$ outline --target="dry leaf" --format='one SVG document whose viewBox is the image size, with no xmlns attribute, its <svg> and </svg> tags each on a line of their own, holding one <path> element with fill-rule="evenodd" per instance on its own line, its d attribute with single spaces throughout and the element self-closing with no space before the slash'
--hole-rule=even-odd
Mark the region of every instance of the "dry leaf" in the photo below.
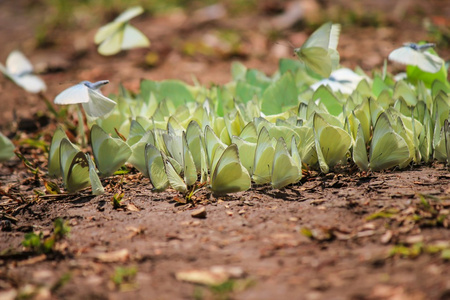
<svg viewBox="0 0 450 300">
<path fill-rule="evenodd" d="M 244 275 L 244 271 L 239 267 L 214 266 L 207 270 L 201 270 L 197 269 L 177 272 L 175 275 L 177 280 L 206 285 L 219 285 L 223 283 L 232 278 L 239 278 Z"/>
<path fill-rule="evenodd" d="M 132 203 L 128 203 L 126 207 L 127 210 L 130 211 L 139 211 L 141 210 Z"/>
<path fill-rule="evenodd" d="M 124 262 L 128 260 L 130 256 L 128 249 L 121 249 L 121 250 L 105 253 L 100 253 L 95 256 L 95 257 L 98 261 L 106 263 L 119 262 Z"/>
<path fill-rule="evenodd" d="M 191 216 L 194 218 L 206 218 L 207 212 L 206 214 L 206 209 L 205 207 L 201 207 L 201 208 L 195 210 L 191 212 Z"/>
</svg>

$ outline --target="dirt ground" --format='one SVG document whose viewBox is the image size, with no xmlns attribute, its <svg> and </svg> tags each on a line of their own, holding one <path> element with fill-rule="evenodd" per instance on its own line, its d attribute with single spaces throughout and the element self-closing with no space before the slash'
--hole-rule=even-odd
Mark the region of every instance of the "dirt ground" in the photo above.
<svg viewBox="0 0 450 300">
<path fill-rule="evenodd" d="M 107 193 L 93 198 L 89 190 L 73 195 L 37 195 L 36 191 L 45 191 L 43 174 L 37 181 L 17 158 L 0 165 L 0 299 L 348 299 L 450 299 L 450 199 L 450 174 L 446 166 L 437 163 L 378 173 L 361 174 L 350 164 L 325 175 L 309 171 L 300 183 L 279 191 L 264 186 L 225 197 L 214 197 L 205 188 L 196 194 L 195 205 L 179 203 L 176 192 L 152 193 L 149 180 L 135 174 L 104 179 Z M 90 25 L 83 19 L 74 27 L 53 29 L 49 45 L 36 49 L 35 34 L 37 26 L 46 21 L 47 12 L 40 1 L 0 1 L 0 61 L 4 62 L 10 50 L 21 49 L 35 65 L 48 86 L 45 96 L 51 99 L 65 88 L 82 80 L 111 80 L 104 92 L 116 93 L 120 83 L 137 92 L 141 78 L 156 80 L 176 78 L 191 82 L 194 76 L 203 84 L 224 83 L 230 80 L 230 63 L 236 60 L 271 74 L 276 70 L 278 58 L 291 56 L 291 49 L 274 43 L 288 41 L 300 46 L 312 29 L 305 24 L 324 21 L 329 17 L 344 24 L 338 48 L 342 65 L 352 68 L 359 64 L 369 75 L 372 69 L 381 68 L 388 53 L 404 42 L 436 39 L 423 25 L 425 19 L 450 29 L 450 5 L 445 1 L 377 1 L 301 1 L 306 15 L 290 27 L 274 30 L 285 10 L 293 10 L 293 2 L 262 1 L 253 13 L 205 21 L 191 13 L 175 12 L 162 16 L 145 15 L 132 22 L 152 40 L 152 48 L 134 50 L 111 57 L 100 57 L 92 42 L 97 27 Z M 17 133 L 22 138 L 40 136 L 49 143 L 56 122 L 45 113 L 45 105 L 38 96 L 27 94 L 8 80 L 0 79 L 0 129 L 11 137 Z M 23 249 L 22 242 L 26 233 L 34 231 L 48 237 L 52 236 L 53 220 L 63 218 L 71 228 L 69 236 L 58 242 L 51 253 L 41 254 Z M 222 29 L 239 32 L 239 48 L 232 50 L 211 38 Z M 46 165 L 44 152 L 24 144 L 17 147 L 28 159 L 45 171 Z M 182 52 L 188 41 L 197 46 L 200 41 L 211 41 L 212 54 Z M 124 192 L 123 208 L 114 208 L 110 199 L 119 191 Z M 450 48 L 443 40 L 437 50 L 442 57 L 450 59 Z M 150 52 L 160 58 L 151 66 L 144 59 Z M 206 210 L 206 218 L 193 217 L 201 207 Z M 391 71 L 402 70 L 401 66 L 389 65 Z"/>
</svg>

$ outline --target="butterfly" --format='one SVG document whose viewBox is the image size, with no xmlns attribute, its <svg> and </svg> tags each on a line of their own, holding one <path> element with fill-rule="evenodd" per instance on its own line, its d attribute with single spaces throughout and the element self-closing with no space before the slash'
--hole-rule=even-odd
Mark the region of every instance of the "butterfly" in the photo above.
<svg viewBox="0 0 450 300">
<path fill-rule="evenodd" d="M 13 143 L 5 136 L 0 132 L 0 162 L 9 160 L 10 158 L 14 156 L 14 151 L 15 147 Z"/>
<path fill-rule="evenodd" d="M 339 24 L 333 24 L 329 22 L 319 27 L 305 42 L 301 47 L 294 49 L 294 52 L 300 60 L 304 62 L 309 69 L 325 78 L 329 77 L 333 69 L 336 69 L 339 63 L 339 53 L 336 51 L 341 28 Z"/>
<path fill-rule="evenodd" d="M 235 144 L 232 144 L 224 150 L 214 168 L 211 178 L 211 190 L 217 195 L 243 191 L 248 190 L 251 185 L 251 181 L 250 176 L 246 168 L 241 163 L 239 159 L 238 148 Z"/>
<path fill-rule="evenodd" d="M 263 126 L 259 134 L 256 146 L 254 158 L 254 164 L 252 178 L 256 184 L 265 184 L 271 182 L 272 166 L 273 166 L 274 152 L 275 150 L 273 146 L 272 139 L 269 134 L 268 130 Z"/>
<path fill-rule="evenodd" d="M 394 50 L 389 54 L 388 59 L 399 63 L 407 65 L 416 66 L 420 69 L 426 72 L 432 73 L 436 73 L 443 67 L 444 61 L 440 57 L 430 53 L 427 50 L 434 47 L 436 44 L 428 43 L 420 45 L 413 43 L 406 43 L 401 47 Z"/>
<path fill-rule="evenodd" d="M 33 72 L 33 67 L 29 60 L 25 57 L 23 53 L 17 50 L 10 53 L 6 61 L 6 67 L 0 63 L 0 70 L 4 75 L 10 79 L 19 86 L 29 92 L 34 93 L 38 93 L 46 90 L 46 86 L 43 80 L 37 76 L 32 74 Z"/>
<path fill-rule="evenodd" d="M 136 28 L 129 24 L 129 20 L 143 13 L 143 7 L 137 6 L 128 9 L 111 22 L 101 27 L 96 34 L 94 40 L 96 44 L 99 44 L 98 51 L 101 54 L 107 56 L 116 54 L 122 50 L 125 50 L 142 47 L 147 47 L 151 44 L 146 36 Z"/>
<path fill-rule="evenodd" d="M 298 181 L 302 177 L 301 166 L 293 158 L 288 151 L 284 140 L 281 136 L 277 141 L 275 148 L 272 170 L 271 183 L 273 188 L 278 189 L 282 188 L 290 184 Z M 295 139 L 293 146 L 295 147 Z"/>
<path fill-rule="evenodd" d="M 76 192 L 90 185 L 89 168 L 89 163 L 87 159 L 85 154 L 73 145 L 67 138 L 63 138 L 61 141 L 59 150 L 61 173 L 66 190 L 70 193 Z"/>
<path fill-rule="evenodd" d="M 410 152 L 406 141 L 398 134 L 393 129 L 386 113 L 382 112 L 378 117 L 374 127 L 372 140 L 369 155 L 370 167 L 373 171 L 377 171 L 390 168 L 401 164 L 409 158 Z"/>
<path fill-rule="evenodd" d="M 121 139 L 117 138 L 113 138 L 106 133 L 100 126 L 94 124 L 91 129 L 91 139 L 92 149 L 96 164 L 98 169 L 101 176 L 110 176 L 122 166 L 128 159 L 131 155 L 132 151 L 129 145 Z"/>
<path fill-rule="evenodd" d="M 331 125 L 320 115 L 316 113 L 313 119 L 313 126 L 315 138 L 315 145 L 320 168 L 323 173 L 328 173 L 330 167 L 332 167 L 345 158 L 347 152 L 351 145 L 352 140 L 349 134 L 344 130 L 338 127 Z"/>
<path fill-rule="evenodd" d="M 147 170 L 148 175 L 149 173 L 150 180 L 153 186 L 153 190 L 159 192 L 164 191 L 169 185 L 168 177 L 167 177 L 165 169 L 165 164 L 163 159 L 162 154 L 155 146 L 151 144 L 147 144 L 145 147 L 145 159 Z"/>
<path fill-rule="evenodd" d="M 54 98 L 54 103 L 60 105 L 64 105 L 81 103 L 87 115 L 94 118 L 100 117 L 104 116 L 109 113 L 114 109 L 116 104 L 117 103 L 101 94 L 100 88 L 110 82 L 107 80 L 103 80 L 93 83 L 87 81 L 83 81 L 63 91 Z"/>
<path fill-rule="evenodd" d="M 58 126 L 58 127 L 54 133 L 52 139 L 49 151 L 48 162 L 48 175 L 51 177 L 57 177 L 61 176 L 60 153 L 60 147 L 62 139 L 64 138 L 68 139 L 68 138 L 64 130 L 61 126 Z"/>
<path fill-rule="evenodd" d="M 332 72 L 329 78 L 321 80 L 311 85 L 311 89 L 316 90 L 322 85 L 329 86 L 334 93 L 338 91 L 344 94 L 351 94 L 357 87 L 359 82 L 364 79 L 364 77 L 347 68 L 341 68 Z"/>
</svg>

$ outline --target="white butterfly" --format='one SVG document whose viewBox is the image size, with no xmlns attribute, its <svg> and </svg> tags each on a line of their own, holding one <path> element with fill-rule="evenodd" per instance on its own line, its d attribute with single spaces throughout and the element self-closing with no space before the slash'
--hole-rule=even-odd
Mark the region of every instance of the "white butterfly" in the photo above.
<svg viewBox="0 0 450 300">
<path fill-rule="evenodd" d="M 145 47 L 149 47 L 150 42 L 146 36 L 136 28 L 129 24 L 129 20 L 143 13 L 143 7 L 137 6 L 127 10 L 120 15 L 112 22 L 101 27 L 96 34 L 94 40 L 96 44 L 99 44 L 98 52 L 103 55 L 107 56 L 116 54 L 122 50 L 126 50 L 134 48 Z"/>
<path fill-rule="evenodd" d="M 416 66 L 425 72 L 434 73 L 438 72 L 443 66 L 444 62 L 441 58 L 426 51 L 426 50 L 435 46 L 434 44 L 430 43 L 420 45 L 413 43 L 405 43 L 402 47 L 394 50 L 389 54 L 388 59 L 402 64 Z"/>
<path fill-rule="evenodd" d="M 15 50 L 10 53 L 6 61 L 6 67 L 0 63 L 0 70 L 4 75 L 10 79 L 19 86 L 29 92 L 34 93 L 38 93 L 46 90 L 46 86 L 43 80 L 37 76 L 32 74 L 33 70 L 33 67 L 29 60 L 19 51 Z"/>
<path fill-rule="evenodd" d="M 310 86 L 314 91 L 318 89 L 321 85 L 329 86 L 333 92 L 339 91 L 344 94 L 351 94 L 355 90 L 358 85 L 360 81 L 364 79 L 364 77 L 347 68 L 341 68 L 332 72 L 329 78 L 321 80 Z"/>
<path fill-rule="evenodd" d="M 107 114 L 112 111 L 116 104 L 117 103 L 101 94 L 100 89 L 103 85 L 110 83 L 107 79 L 93 83 L 87 81 L 83 81 L 78 84 L 71 87 L 63 91 L 57 95 L 54 101 L 55 104 L 64 105 L 81 103 L 87 115 L 94 118 L 103 116 Z"/>
</svg>

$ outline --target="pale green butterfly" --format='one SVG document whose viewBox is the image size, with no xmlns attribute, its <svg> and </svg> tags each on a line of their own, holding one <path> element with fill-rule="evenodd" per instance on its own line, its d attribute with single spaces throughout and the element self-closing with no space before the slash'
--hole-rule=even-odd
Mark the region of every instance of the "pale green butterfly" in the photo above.
<svg viewBox="0 0 450 300">
<path fill-rule="evenodd" d="M 6 77 L 10 79 L 19 86 L 31 93 L 38 93 L 46 90 L 46 86 L 43 80 L 37 76 L 33 74 L 33 67 L 29 60 L 20 52 L 21 51 L 16 50 L 10 53 L 7 58 L 6 62 L 6 66 L 0 63 L 0 70 Z"/>
<path fill-rule="evenodd" d="M 51 177 L 57 177 L 61 176 L 60 156 L 60 150 L 59 150 L 61 142 L 63 138 L 67 138 L 67 136 L 65 132 L 61 126 L 59 126 L 56 130 L 53 135 L 52 140 L 49 151 L 48 164 L 48 175 Z"/>
<path fill-rule="evenodd" d="M 14 151 L 15 147 L 13 143 L 5 136 L 1 133 L 0 134 L 0 162 L 6 161 L 10 159 L 10 158 L 14 156 Z"/>
<path fill-rule="evenodd" d="M 155 191 L 158 192 L 164 191 L 168 187 L 169 183 L 165 170 L 164 162 L 162 156 L 161 151 L 151 144 L 147 144 L 145 147 L 145 158 L 147 170 L 151 182 Z"/>
<path fill-rule="evenodd" d="M 275 150 L 273 146 L 272 141 L 266 128 L 262 127 L 258 137 L 255 153 L 254 160 L 254 164 L 252 177 L 253 181 L 257 184 L 265 184 L 271 182 L 271 177 L 274 154 Z"/>
<path fill-rule="evenodd" d="M 189 191 L 187 185 L 180 176 L 176 169 L 174 167 L 172 163 L 163 155 L 164 165 L 166 174 L 171 187 L 177 191 L 181 192 L 181 193 L 185 194 Z"/>
<path fill-rule="evenodd" d="M 198 172 L 202 171 L 201 170 L 201 164 L 202 156 L 201 149 L 203 148 L 202 131 L 198 123 L 194 120 L 192 120 L 187 127 L 186 132 L 186 139 L 187 143 L 192 155 L 197 171 Z M 203 153 L 204 155 L 204 151 L 203 149 Z"/>
<path fill-rule="evenodd" d="M 91 184 L 89 169 L 89 163 L 87 159 L 85 154 L 74 146 L 67 138 L 62 138 L 59 150 L 60 154 L 60 160 L 61 172 L 65 189 L 70 193 L 76 192 L 87 187 Z"/>
<path fill-rule="evenodd" d="M 251 180 L 246 168 L 241 163 L 239 159 L 238 149 L 235 144 L 232 144 L 224 150 L 213 171 L 211 178 L 211 190 L 217 195 L 243 191 L 248 190 L 251 185 Z"/>
<path fill-rule="evenodd" d="M 367 171 L 369 167 L 369 163 L 367 153 L 363 130 L 361 124 L 358 124 L 355 142 L 354 141 L 353 148 L 353 160 L 360 170 L 365 171 Z"/>
<path fill-rule="evenodd" d="M 183 169 L 184 179 L 187 186 L 191 186 L 194 185 L 197 180 L 197 168 L 196 168 L 194 160 L 188 145 L 185 132 L 184 131 L 182 136 L 183 156 Z"/>
<path fill-rule="evenodd" d="M 109 80 L 104 80 L 92 83 L 88 81 L 83 81 L 78 84 L 68 88 L 56 96 L 53 103 L 60 105 L 64 105 L 81 103 L 87 115 L 92 118 L 102 117 L 108 114 L 114 109 L 116 102 L 101 94 L 100 89 L 103 85 L 108 84 Z"/>
<path fill-rule="evenodd" d="M 104 189 L 99 178 L 95 168 L 95 166 L 90 156 L 91 155 L 86 154 L 87 162 L 88 160 L 89 170 L 89 175 L 91 184 L 92 192 L 93 195 L 100 195 L 105 193 Z"/>
<path fill-rule="evenodd" d="M 131 156 L 132 152 L 131 148 L 122 140 L 118 138 L 113 138 L 106 133 L 100 126 L 94 124 L 91 129 L 91 139 L 92 149 L 96 164 L 99 171 L 100 175 L 105 177 L 111 175 L 121 167 L 128 159 Z"/>
<path fill-rule="evenodd" d="M 101 27 L 96 34 L 94 40 L 96 44 L 100 44 L 98 48 L 99 53 L 106 56 L 116 54 L 122 50 L 126 50 L 136 48 L 147 47 L 151 44 L 146 36 L 136 28 L 129 24 L 129 21 L 133 18 L 143 13 L 143 7 L 138 6 L 128 9 L 111 22 Z"/>
<path fill-rule="evenodd" d="M 314 32 L 310 36 L 301 47 L 293 49 L 298 58 L 306 64 L 306 66 L 314 72 L 326 78 L 330 76 L 332 70 L 336 68 L 339 62 L 339 55 L 336 49 L 337 49 L 338 40 L 340 32 L 340 25 L 329 22 L 324 24 Z"/>
<path fill-rule="evenodd" d="M 233 135 L 232 139 L 232 143 L 237 145 L 239 152 L 240 158 L 242 165 L 246 168 L 250 175 L 254 174 L 253 173 L 253 170 L 254 160 L 256 148 L 256 142 L 250 142 L 239 137 Z"/>
<path fill-rule="evenodd" d="M 155 145 L 155 138 L 152 130 L 148 130 L 140 139 L 139 141 L 135 143 L 131 146 L 132 154 L 128 159 L 128 163 L 132 165 L 145 176 L 149 177 L 145 160 L 145 148 L 147 144 Z"/>
<path fill-rule="evenodd" d="M 217 136 L 211 127 L 207 126 L 206 125 L 204 133 L 205 147 L 209 165 L 211 168 L 216 151 L 219 146 L 221 146 L 225 150 L 226 146 Z"/>
<path fill-rule="evenodd" d="M 338 127 L 330 125 L 320 115 L 316 113 L 313 120 L 314 123 L 315 143 L 319 165 L 322 172 L 327 173 L 329 172 L 329 168 L 335 166 L 339 162 L 345 158 L 347 152 L 351 146 L 352 140 L 349 134 L 344 130 Z"/>
<path fill-rule="evenodd" d="M 388 117 L 384 111 L 379 116 L 375 124 L 369 155 L 370 167 L 373 171 L 377 171 L 390 168 L 401 164 L 408 159 L 410 154 L 408 146 L 404 139 L 394 131 Z"/>
<path fill-rule="evenodd" d="M 274 154 L 272 170 L 271 183 L 272 187 L 276 189 L 280 189 L 290 184 L 297 182 L 301 176 L 301 168 L 299 171 L 298 165 L 291 156 L 288 151 L 284 140 L 281 136 L 277 141 Z"/>
</svg>

